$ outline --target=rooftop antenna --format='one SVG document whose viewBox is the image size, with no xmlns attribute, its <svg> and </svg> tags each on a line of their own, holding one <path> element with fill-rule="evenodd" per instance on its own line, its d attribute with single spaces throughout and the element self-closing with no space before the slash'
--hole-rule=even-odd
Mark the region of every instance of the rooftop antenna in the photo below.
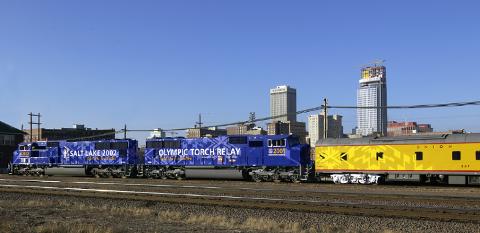
<svg viewBox="0 0 480 233">
<path fill-rule="evenodd" d="M 375 67 L 383 65 L 384 61 L 385 62 L 387 61 L 384 59 L 377 59 L 372 62 L 372 63 Z"/>
<path fill-rule="evenodd" d="M 372 66 L 376 67 L 379 66 L 383 65 L 386 61 L 385 59 L 376 59 L 370 62 L 371 63 L 361 65 L 361 68 L 364 68 Z"/>
</svg>

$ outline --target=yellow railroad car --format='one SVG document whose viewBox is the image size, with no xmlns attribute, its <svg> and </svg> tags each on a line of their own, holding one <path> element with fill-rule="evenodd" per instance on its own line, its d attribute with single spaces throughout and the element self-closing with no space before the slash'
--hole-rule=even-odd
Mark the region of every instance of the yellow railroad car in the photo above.
<svg viewBox="0 0 480 233">
<path fill-rule="evenodd" d="M 331 139 L 319 140 L 315 147 L 315 170 L 317 177 L 329 177 L 336 183 L 360 183 L 365 184 L 386 181 L 442 182 L 452 184 L 480 184 L 480 134 L 444 134 L 446 135 L 390 137 L 347 139 Z"/>
</svg>

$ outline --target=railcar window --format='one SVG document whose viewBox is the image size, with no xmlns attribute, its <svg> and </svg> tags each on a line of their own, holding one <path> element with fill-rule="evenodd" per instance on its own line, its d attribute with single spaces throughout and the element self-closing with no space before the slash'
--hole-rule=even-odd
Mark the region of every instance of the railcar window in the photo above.
<svg viewBox="0 0 480 233">
<path fill-rule="evenodd" d="M 110 149 L 110 142 L 96 142 L 95 145 L 95 150 L 106 150 Z"/>
<path fill-rule="evenodd" d="M 383 157 L 384 153 L 382 152 L 377 152 L 376 155 L 376 160 L 383 159 Z"/>
<path fill-rule="evenodd" d="M 229 143 L 232 144 L 247 144 L 247 137 L 229 137 Z"/>
<path fill-rule="evenodd" d="M 249 141 L 249 147 L 263 147 L 263 141 Z"/>
<path fill-rule="evenodd" d="M 348 156 L 346 152 L 342 152 L 340 155 L 341 160 L 347 161 L 348 160 Z"/>
<path fill-rule="evenodd" d="M 476 160 L 480 160 L 480 151 L 476 151 Z"/>
<path fill-rule="evenodd" d="M 26 146 L 19 146 L 19 150 L 28 150 L 28 147 Z"/>
<path fill-rule="evenodd" d="M 273 146 L 272 142 L 273 141 L 269 139 L 268 142 L 268 147 L 272 147 Z"/>
<path fill-rule="evenodd" d="M 452 160 L 461 160 L 461 152 L 459 151 L 452 151 Z"/>
<path fill-rule="evenodd" d="M 416 156 L 416 160 L 423 160 L 423 152 L 415 152 Z"/>
</svg>

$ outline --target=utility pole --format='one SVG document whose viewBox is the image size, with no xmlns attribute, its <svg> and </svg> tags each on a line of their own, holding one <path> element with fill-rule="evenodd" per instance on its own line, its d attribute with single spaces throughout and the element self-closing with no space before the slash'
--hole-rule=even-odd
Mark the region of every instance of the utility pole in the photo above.
<svg viewBox="0 0 480 233">
<path fill-rule="evenodd" d="M 127 137 L 127 126 L 125 123 L 124 127 L 123 132 L 124 130 L 124 139 L 128 138 Z"/>
<path fill-rule="evenodd" d="M 323 108 L 324 114 L 324 119 L 323 123 L 324 125 L 323 129 L 324 133 L 323 137 L 325 140 L 328 136 L 328 121 L 327 104 L 327 100 L 325 97 L 324 100 Z"/>
<path fill-rule="evenodd" d="M 29 120 L 30 130 L 30 142 L 33 142 L 33 126 L 34 124 L 37 125 L 37 141 L 41 139 L 41 131 L 40 127 L 41 123 L 40 121 L 41 115 L 40 113 L 36 114 L 33 114 L 31 111 L 28 115 L 30 116 L 30 122 Z M 37 122 L 33 122 L 33 117 L 37 117 Z"/>
<path fill-rule="evenodd" d="M 249 123 L 251 124 L 255 124 L 256 117 L 255 112 L 250 112 L 249 115 Z"/>
<path fill-rule="evenodd" d="M 201 117 L 201 113 L 200 112 L 198 122 L 196 122 L 196 123 L 201 130 L 202 127 L 202 123 L 203 125 Z"/>
</svg>

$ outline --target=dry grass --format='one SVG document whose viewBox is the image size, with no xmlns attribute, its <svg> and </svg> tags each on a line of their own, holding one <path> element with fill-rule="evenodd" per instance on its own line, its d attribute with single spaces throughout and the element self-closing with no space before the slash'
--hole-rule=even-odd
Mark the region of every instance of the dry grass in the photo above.
<svg viewBox="0 0 480 233">
<path fill-rule="evenodd" d="M 27 208 L 50 207 L 62 207 L 77 211 L 89 211 L 93 210 L 98 211 L 112 215 L 123 216 L 146 216 L 152 214 L 152 209 L 144 207 L 120 207 L 109 205 L 102 205 L 100 206 L 81 203 L 63 201 L 49 201 L 31 200 L 24 202 L 10 202 L 0 201 L 0 206 L 6 206 L 18 208 L 20 207 Z"/>
<path fill-rule="evenodd" d="M 44 208 L 49 207 L 73 211 L 81 214 L 82 212 L 89 213 L 93 212 L 105 215 L 115 216 L 119 219 L 123 217 L 139 217 L 146 218 L 156 216 L 156 221 L 158 225 L 166 222 L 182 224 L 188 224 L 194 226 L 201 226 L 206 230 L 212 227 L 234 230 L 246 231 L 294 233 L 313 233 L 319 232 L 326 233 L 349 232 L 356 232 L 351 229 L 347 229 L 340 226 L 325 225 L 318 228 L 314 227 L 308 228 L 304 228 L 300 223 L 294 222 L 280 222 L 272 219 L 259 217 L 259 218 L 250 217 L 244 220 L 240 220 L 222 215 L 196 214 L 188 214 L 177 211 L 172 211 L 168 210 L 155 213 L 153 208 L 145 207 L 120 207 L 112 205 L 95 205 L 78 202 L 67 202 L 66 200 L 56 201 L 51 201 L 33 200 L 21 202 L 22 201 L 8 201 L 0 200 L 0 206 L 4 207 L 19 208 Z M 89 223 L 78 222 L 78 218 L 75 222 L 48 222 L 32 228 L 30 231 L 40 233 L 58 233 L 62 232 L 85 233 L 106 233 L 123 232 L 123 229 L 114 229 Z M 0 232 L 15 232 L 15 223 L 4 221 L 0 221 Z M 384 233 L 394 233 L 394 231 L 389 230 L 385 230 Z"/>
<path fill-rule="evenodd" d="M 89 224 L 77 223 L 52 222 L 48 223 L 46 223 L 42 225 L 35 227 L 34 231 L 38 233 L 63 233 L 67 232 L 72 233 L 113 233 L 113 230 L 111 228 L 94 225 Z"/>
</svg>

